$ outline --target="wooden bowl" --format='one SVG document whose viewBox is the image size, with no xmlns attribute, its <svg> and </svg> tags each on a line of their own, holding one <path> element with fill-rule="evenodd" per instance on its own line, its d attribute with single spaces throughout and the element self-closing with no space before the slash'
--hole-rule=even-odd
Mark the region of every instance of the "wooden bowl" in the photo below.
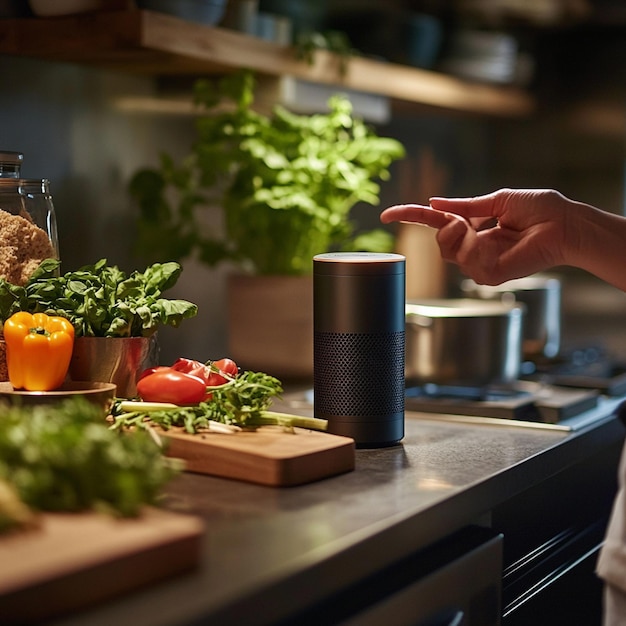
<svg viewBox="0 0 626 626">
<path fill-rule="evenodd" d="M 30 391 L 14 389 L 10 382 L 0 382 L 0 400 L 4 400 L 10 403 L 27 406 L 56 403 L 80 395 L 89 401 L 102 407 L 107 413 L 116 394 L 116 385 L 108 382 L 90 382 L 72 381 L 64 383 L 59 389 L 51 391 Z"/>
</svg>

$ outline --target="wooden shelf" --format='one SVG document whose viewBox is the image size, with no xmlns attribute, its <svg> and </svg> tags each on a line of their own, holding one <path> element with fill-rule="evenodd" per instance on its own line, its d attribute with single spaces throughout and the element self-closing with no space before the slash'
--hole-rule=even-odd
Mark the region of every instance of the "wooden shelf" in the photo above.
<svg viewBox="0 0 626 626">
<path fill-rule="evenodd" d="M 476 83 L 430 71 L 357 57 L 350 59 L 346 71 L 342 75 L 339 57 L 324 51 L 318 51 L 313 66 L 298 60 L 292 48 L 278 45 L 236 31 L 193 23 L 164 14 L 141 10 L 128 10 L 95 13 L 58 18 L 0 19 L 0 54 L 24 56 L 53 61 L 87 64 L 118 71 L 156 75 L 205 75 L 246 68 L 271 76 L 289 75 L 306 80 L 389 97 L 400 102 L 415 103 L 457 111 L 512 117 L 528 115 L 534 108 L 533 99 L 521 89 Z"/>
</svg>

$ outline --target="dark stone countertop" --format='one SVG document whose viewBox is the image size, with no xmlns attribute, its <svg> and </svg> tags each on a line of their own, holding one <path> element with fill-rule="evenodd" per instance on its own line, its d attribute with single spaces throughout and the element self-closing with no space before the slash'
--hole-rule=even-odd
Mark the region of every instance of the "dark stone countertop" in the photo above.
<svg viewBox="0 0 626 626">
<path fill-rule="evenodd" d="M 412 551 L 419 550 L 469 524 L 476 523 L 500 503 L 572 465 L 621 442 L 626 431 L 614 412 L 620 401 L 603 399 L 592 421 L 572 432 L 536 429 L 510 425 L 480 425 L 449 422 L 430 416 L 406 413 L 406 436 L 400 445 L 387 448 L 357 450 L 355 471 L 298 487 L 272 488 L 196 474 L 183 474 L 168 489 L 167 508 L 201 515 L 207 523 L 200 570 L 131 594 L 60 623 L 68 624 L 153 626 L 188 623 L 205 618 L 210 624 L 271 624 L 357 580 L 388 565 Z"/>
</svg>

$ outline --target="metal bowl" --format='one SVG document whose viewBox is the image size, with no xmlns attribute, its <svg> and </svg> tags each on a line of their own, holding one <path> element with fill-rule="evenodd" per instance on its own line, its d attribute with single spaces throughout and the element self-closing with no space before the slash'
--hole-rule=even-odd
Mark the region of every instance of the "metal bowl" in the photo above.
<svg viewBox="0 0 626 626">
<path fill-rule="evenodd" d="M 139 375 L 143 370 L 158 365 L 159 348 L 156 333 L 150 337 L 77 337 L 74 342 L 74 348 L 69 367 L 69 378 L 73 381 L 101 381 L 113 383 L 117 386 L 117 396 L 121 398 L 131 398 L 137 395 L 136 382 Z"/>
<path fill-rule="evenodd" d="M 406 304 L 406 359 L 405 372 L 407 381 L 423 384 L 430 382 L 439 384 L 476 385 L 510 383 L 519 378 L 521 363 L 522 329 L 524 310 L 523 305 L 476 299 L 442 299 L 438 300 L 408 300 Z"/>
</svg>

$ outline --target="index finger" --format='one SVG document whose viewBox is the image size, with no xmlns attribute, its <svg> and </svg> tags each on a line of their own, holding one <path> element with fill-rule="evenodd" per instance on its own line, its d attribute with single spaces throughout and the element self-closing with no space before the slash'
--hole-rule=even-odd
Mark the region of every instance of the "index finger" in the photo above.
<svg viewBox="0 0 626 626">
<path fill-rule="evenodd" d="M 402 205 L 395 205 L 386 209 L 381 213 L 380 218 L 383 223 L 400 222 L 422 224 L 433 228 L 440 229 L 458 217 L 448 213 L 434 209 L 428 206 L 413 204 L 404 204 Z"/>
<path fill-rule="evenodd" d="M 462 198 L 433 197 L 429 200 L 433 208 L 443 212 L 450 212 L 461 216 L 466 219 L 489 217 L 498 217 L 503 213 L 508 195 L 508 190 L 503 189 L 486 195 Z"/>
</svg>

